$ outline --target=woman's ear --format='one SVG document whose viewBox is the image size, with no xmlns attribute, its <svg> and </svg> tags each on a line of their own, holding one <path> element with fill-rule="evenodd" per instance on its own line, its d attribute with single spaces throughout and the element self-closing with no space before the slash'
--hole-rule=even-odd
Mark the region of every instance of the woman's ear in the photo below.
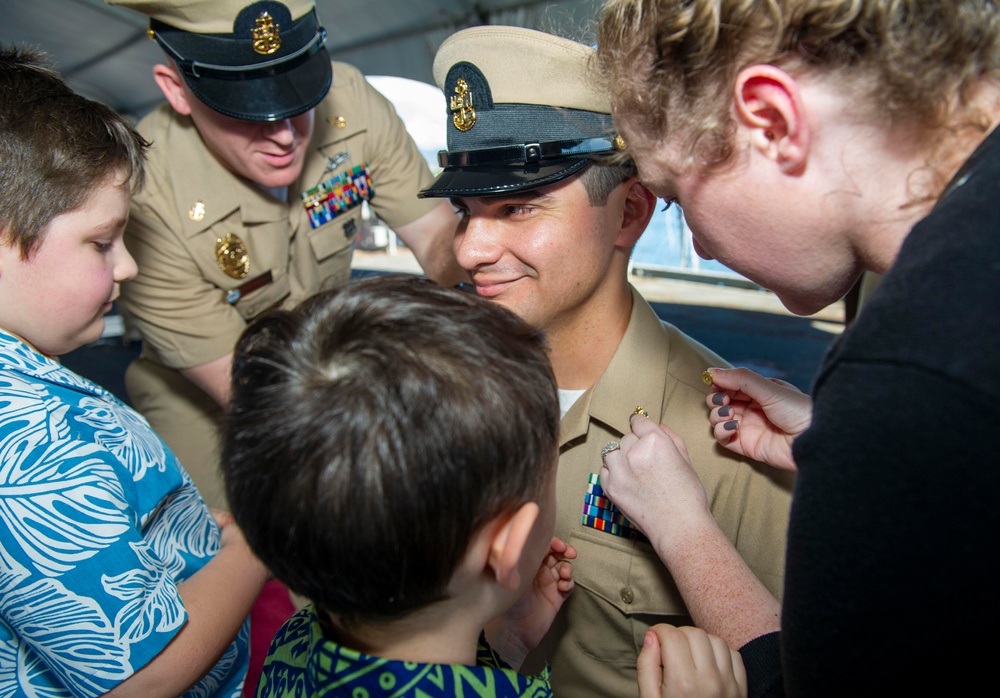
<svg viewBox="0 0 1000 698">
<path fill-rule="evenodd" d="M 810 131 L 799 86 L 794 78 L 776 66 L 764 64 L 758 64 L 746 67 L 738 74 L 734 88 L 734 109 L 738 124 L 748 131 L 750 146 L 778 165 L 784 174 L 797 175 L 804 173 L 808 159 L 810 143 Z"/>
</svg>

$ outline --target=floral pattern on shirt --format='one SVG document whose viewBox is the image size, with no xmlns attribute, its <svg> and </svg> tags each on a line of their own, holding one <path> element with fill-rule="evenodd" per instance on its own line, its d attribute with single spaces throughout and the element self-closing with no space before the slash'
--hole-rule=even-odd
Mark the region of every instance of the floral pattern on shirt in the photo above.
<svg viewBox="0 0 1000 698">
<path fill-rule="evenodd" d="M 219 549 L 220 531 L 189 477 L 143 418 L 104 390 L 40 354 L 16 338 L 0 330 L 0 694 L 48 697 L 101 695 L 142 668 L 168 644 L 188 618 L 176 586 L 202 568 Z M 248 622 L 218 664 L 187 696 L 240 696 L 248 660 Z"/>
</svg>

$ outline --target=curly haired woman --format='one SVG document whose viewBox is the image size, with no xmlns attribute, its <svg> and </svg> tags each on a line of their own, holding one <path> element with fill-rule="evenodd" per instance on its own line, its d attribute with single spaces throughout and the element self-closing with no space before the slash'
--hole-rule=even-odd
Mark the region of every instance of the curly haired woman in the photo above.
<svg viewBox="0 0 1000 698">
<path fill-rule="evenodd" d="M 994 429 L 1000 421 L 1000 283 L 1000 136 L 993 130 L 1000 117 L 1000 12 L 993 0 L 612 0 L 605 8 L 599 39 L 601 68 L 612 93 L 614 113 L 644 180 L 660 196 L 683 205 L 697 248 L 775 292 L 792 312 L 809 314 L 841 298 L 865 269 L 885 274 L 882 284 L 826 357 L 810 397 L 745 370 L 711 370 L 710 420 L 721 445 L 772 465 L 798 469 L 788 540 L 784 605 L 779 610 L 714 528 L 696 478 L 690 478 L 683 444 L 640 416 L 600 477 L 610 498 L 647 532 L 676 579 L 699 626 L 741 648 L 752 695 L 966 694 L 991 677 L 995 640 L 989 636 L 1000 616 L 995 539 L 1000 513 L 992 498 L 1000 484 Z"/>
</svg>

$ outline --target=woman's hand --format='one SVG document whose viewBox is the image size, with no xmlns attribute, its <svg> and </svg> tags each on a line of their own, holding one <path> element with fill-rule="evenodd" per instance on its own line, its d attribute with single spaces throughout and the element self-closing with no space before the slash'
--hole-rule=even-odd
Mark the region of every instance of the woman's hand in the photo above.
<svg viewBox="0 0 1000 698">
<path fill-rule="evenodd" d="M 633 432 L 622 437 L 619 450 L 611 451 L 605 456 L 600 478 L 603 490 L 614 503 L 651 541 L 660 554 L 668 556 L 675 545 L 683 545 L 683 535 L 704 526 L 717 527 L 710 512 L 704 488 L 693 468 L 684 441 L 663 425 L 659 425 L 644 415 L 632 415 L 630 422 Z"/>
<path fill-rule="evenodd" d="M 746 368 L 730 369 L 713 368 L 708 371 L 712 377 L 712 390 L 707 399 L 715 437 L 722 446 L 738 454 L 780 469 L 796 470 L 791 448 L 795 437 L 807 429 L 811 422 L 812 402 L 811 397 L 784 381 L 766 378 Z"/>
</svg>

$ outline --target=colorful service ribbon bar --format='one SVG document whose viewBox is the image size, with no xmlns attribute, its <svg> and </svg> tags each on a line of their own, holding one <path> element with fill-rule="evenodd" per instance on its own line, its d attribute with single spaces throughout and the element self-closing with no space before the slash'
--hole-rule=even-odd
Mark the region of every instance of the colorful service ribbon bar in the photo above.
<svg viewBox="0 0 1000 698">
<path fill-rule="evenodd" d="M 342 213 L 355 207 L 363 201 L 370 201 L 375 194 L 365 162 L 322 182 L 317 186 L 301 194 L 301 200 L 307 211 L 312 229 L 317 228 L 331 221 Z"/>
<path fill-rule="evenodd" d="M 588 490 L 584 497 L 582 524 L 588 527 L 618 536 L 649 543 L 648 538 L 606 497 L 600 484 L 599 475 L 591 473 L 588 478 Z"/>
</svg>

